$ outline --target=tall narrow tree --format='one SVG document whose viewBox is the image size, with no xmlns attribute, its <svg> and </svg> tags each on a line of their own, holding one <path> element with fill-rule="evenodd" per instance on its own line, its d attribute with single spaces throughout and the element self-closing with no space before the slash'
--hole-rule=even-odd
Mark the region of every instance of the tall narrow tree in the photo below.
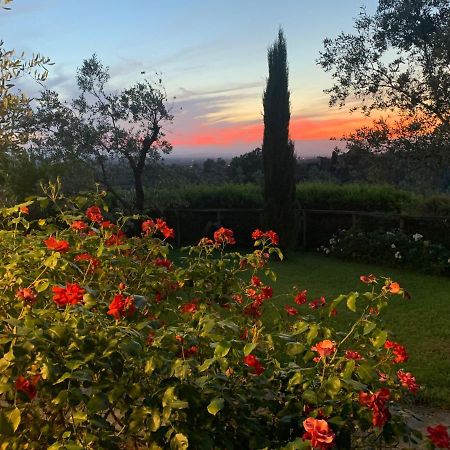
<svg viewBox="0 0 450 450">
<path fill-rule="evenodd" d="M 266 225 L 280 234 L 280 246 L 285 249 L 289 248 L 295 245 L 297 230 L 295 216 L 295 191 L 294 170 L 295 166 L 294 149 L 294 144 L 289 138 L 290 104 L 290 93 L 288 87 L 288 71 L 286 41 L 281 27 L 277 39 L 268 50 L 268 63 L 269 73 L 263 98 L 264 116 L 264 131 L 262 151 L 263 155 L 264 177 L 264 192 Z"/>
</svg>

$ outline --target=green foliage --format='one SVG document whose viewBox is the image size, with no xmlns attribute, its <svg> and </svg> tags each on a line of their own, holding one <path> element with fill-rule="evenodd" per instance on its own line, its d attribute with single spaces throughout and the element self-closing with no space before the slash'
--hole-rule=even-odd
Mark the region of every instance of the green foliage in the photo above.
<svg viewBox="0 0 450 450">
<path fill-rule="evenodd" d="M 272 290 L 267 281 L 276 277 L 267 265 L 270 253 L 277 252 L 275 234 L 255 231 L 255 251 L 246 255 L 227 251 L 226 244 L 234 242 L 231 230 L 221 229 L 191 248 L 175 263 L 169 260 L 171 230 L 161 221 L 146 220 L 142 225 L 143 235 L 128 238 L 120 232 L 141 217 L 117 217 L 112 224 L 104 221 L 108 213 L 100 198 L 95 199 L 96 209 L 87 198 L 66 199 L 52 186 L 44 197 L 3 210 L 0 245 L 1 265 L 0 340 L 0 442 L 12 447 L 45 448 L 228 448 L 281 448 L 303 436 L 303 421 L 326 417 L 330 436 L 355 446 L 380 440 L 379 433 L 371 424 L 373 411 L 358 400 L 361 390 L 370 396 L 382 387 L 389 388 L 392 401 L 397 402 L 405 393 L 395 374 L 399 366 L 392 363 L 392 350 L 383 346 L 388 334 L 379 317 L 371 315 L 371 307 L 382 311 L 391 301 L 395 284 L 389 279 L 379 279 L 379 289 L 370 284 L 365 293 L 342 295 L 342 305 L 310 310 L 290 293 L 283 297 L 286 303 L 303 310 L 301 316 L 283 315 L 268 322 L 262 312 L 271 304 Z M 402 418 L 394 413 L 385 426 L 382 440 L 414 439 L 402 422 Z M 336 328 L 329 313 L 348 303 L 353 324 L 344 330 Z M 51 202 L 57 216 L 27 221 L 29 211 Z M 386 373 L 387 382 L 379 381 L 373 367 Z M 346 350 L 358 352 L 363 360 L 349 358 Z M 302 448 L 316 437 L 309 435 Z"/>
</svg>

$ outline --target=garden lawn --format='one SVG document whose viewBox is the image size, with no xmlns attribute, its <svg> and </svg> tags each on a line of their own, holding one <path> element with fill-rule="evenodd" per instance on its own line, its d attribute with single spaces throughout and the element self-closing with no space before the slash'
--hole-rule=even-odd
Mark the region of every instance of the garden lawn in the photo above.
<svg viewBox="0 0 450 450">
<path fill-rule="evenodd" d="M 382 318 L 391 334 L 390 338 L 406 346 L 409 354 L 409 362 L 403 365 L 407 371 L 411 371 L 423 388 L 417 395 L 417 401 L 438 407 L 450 408 L 450 278 L 426 275 L 415 272 L 370 264 L 349 262 L 308 253 L 291 254 L 288 260 L 271 264 L 279 279 L 273 284 L 274 292 L 274 305 L 280 313 L 286 315 L 284 305 L 288 303 L 292 306 L 298 306 L 293 303 L 291 296 L 280 295 L 291 291 L 293 284 L 302 290 L 307 288 L 309 300 L 323 295 L 330 301 L 340 294 L 356 290 L 363 292 L 366 286 L 358 280 L 360 275 L 373 273 L 377 276 L 389 277 L 396 281 L 412 295 L 410 300 L 394 296 L 390 306 L 382 311 Z M 350 315 L 358 313 L 345 312 L 345 305 L 341 304 L 338 315 L 335 319 L 342 324 L 350 320 Z M 299 307 L 300 312 L 305 311 L 307 304 Z M 269 314 L 277 313 L 269 310 Z"/>
</svg>

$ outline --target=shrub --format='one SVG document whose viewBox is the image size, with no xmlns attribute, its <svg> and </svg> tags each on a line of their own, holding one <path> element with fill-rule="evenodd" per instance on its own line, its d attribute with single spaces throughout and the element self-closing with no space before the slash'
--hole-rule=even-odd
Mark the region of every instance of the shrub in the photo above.
<svg viewBox="0 0 450 450">
<path fill-rule="evenodd" d="M 233 231 L 221 228 L 189 249 L 177 263 L 169 259 L 172 231 L 164 221 L 122 216 L 112 222 L 100 198 L 86 205 L 81 197 L 72 202 L 53 192 L 49 196 L 59 214 L 54 218 L 27 221 L 28 210 L 38 207 L 31 201 L 1 211 L 3 218 L 0 243 L 1 266 L 0 341 L 0 440 L 3 448 L 58 449 L 193 448 L 197 449 L 278 448 L 292 449 L 369 447 L 402 440 L 414 442 L 420 437 L 406 426 L 399 412 L 398 400 L 420 389 L 413 376 L 400 369 L 408 354 L 402 345 L 389 340 L 380 318 L 393 296 L 402 298 L 403 289 L 393 280 L 364 276 L 365 292 L 341 295 L 328 304 L 324 298 L 307 300 L 306 290 L 277 298 L 286 305 L 276 321 L 268 321 L 264 315 L 265 303 L 274 301 L 271 282 L 276 276 L 266 265 L 271 253 L 278 254 L 276 233 L 254 230 L 255 250 L 246 255 L 225 250 L 234 243 Z M 333 318 L 343 302 L 355 318 L 348 330 L 336 329 Z M 141 220 L 142 236 L 128 238 L 123 231 L 128 221 Z"/>
<path fill-rule="evenodd" d="M 375 263 L 397 265 L 432 273 L 450 275 L 450 250 L 443 245 L 424 240 L 422 235 L 418 233 L 409 235 L 400 230 L 388 231 L 378 230 L 367 232 L 355 229 L 340 230 L 335 234 L 324 244 L 318 250 L 327 255 L 333 255 L 343 258 Z"/>
</svg>

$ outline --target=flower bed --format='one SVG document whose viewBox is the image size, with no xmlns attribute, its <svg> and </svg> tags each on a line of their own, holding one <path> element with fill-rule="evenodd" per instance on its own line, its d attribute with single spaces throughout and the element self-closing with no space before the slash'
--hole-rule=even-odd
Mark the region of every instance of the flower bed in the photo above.
<svg viewBox="0 0 450 450">
<path fill-rule="evenodd" d="M 413 395 L 420 388 L 413 375 L 401 369 L 409 354 L 402 344 L 391 340 L 380 319 L 393 296 L 400 300 L 405 291 L 396 282 L 368 275 L 361 277 L 363 291 L 340 295 L 329 303 L 324 299 L 308 299 L 307 291 L 295 291 L 284 297 L 285 309 L 277 321 L 266 321 L 264 307 L 274 296 L 270 282 L 276 275 L 266 266 L 271 254 L 280 254 L 275 232 L 254 230 L 255 251 L 245 255 L 228 251 L 234 242 L 233 231 L 223 228 L 188 249 L 180 259 L 170 259 L 172 231 L 162 219 L 111 216 L 98 197 L 93 205 L 82 198 L 67 200 L 54 191 L 48 194 L 58 215 L 28 222 L 29 209 L 38 208 L 33 201 L 2 210 L 3 222 L 0 239 L 1 264 L 0 343 L 0 442 L 7 448 L 51 449 L 120 448 L 151 448 L 240 449 L 277 448 L 296 449 L 367 448 L 404 441 L 414 443 L 422 437 L 404 423 L 397 404 L 406 395 Z M 349 329 L 337 329 L 333 318 L 345 304 L 355 318 Z M 445 443 L 447 429 L 435 427 L 428 432 L 435 443 Z M 141 235 L 127 238 L 128 224 L 139 222 Z"/>
</svg>

